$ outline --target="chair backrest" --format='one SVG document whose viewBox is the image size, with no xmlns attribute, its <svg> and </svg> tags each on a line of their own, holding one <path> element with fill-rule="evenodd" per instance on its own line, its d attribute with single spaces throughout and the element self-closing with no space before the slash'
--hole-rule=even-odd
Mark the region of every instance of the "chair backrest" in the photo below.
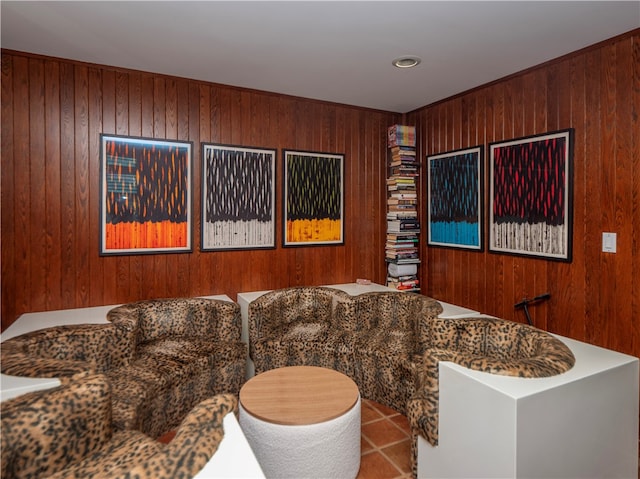
<svg viewBox="0 0 640 479">
<path fill-rule="evenodd" d="M 138 343 L 162 339 L 169 336 L 180 336 L 207 337 L 222 341 L 240 341 L 241 335 L 241 320 L 239 304 L 233 302 L 213 299 L 197 298 L 167 298 L 141 301 L 127 304 L 117 307 L 108 312 L 107 317 L 110 321 L 114 318 L 128 317 L 137 320 L 137 339 Z"/>
<path fill-rule="evenodd" d="M 324 322 L 334 324 L 336 312 L 344 303 L 350 301 L 350 296 L 341 290 L 325 287 L 289 287 L 268 292 L 251 302 L 249 306 L 249 332 L 250 344 L 254 344 L 261 337 L 269 336 L 283 326 L 291 322 L 308 323 Z"/>
<path fill-rule="evenodd" d="M 4 402 L 1 408 L 1 478 L 6 479 L 25 477 L 47 477 L 101 448 L 112 437 L 111 404 L 110 386 L 103 375 L 93 375 L 81 374 L 71 379 L 68 383 L 53 389 L 29 393 Z"/>
<path fill-rule="evenodd" d="M 2 343 L 2 372 L 11 375 L 33 377 L 65 377 L 84 371 L 100 373 L 128 364 L 133 356 L 135 337 L 135 327 L 127 321 L 119 321 L 111 324 L 82 324 L 51 327 L 27 333 L 7 340 Z"/>
<path fill-rule="evenodd" d="M 354 297 L 353 302 L 355 309 L 352 320 L 356 333 L 365 334 L 370 331 L 382 332 L 390 336 L 397 334 L 401 335 L 404 341 L 410 341 L 413 345 L 409 348 L 419 354 L 425 348 L 421 346 L 421 332 L 425 323 L 442 312 L 442 306 L 436 300 L 423 295 L 406 292 L 370 292 Z"/>
</svg>

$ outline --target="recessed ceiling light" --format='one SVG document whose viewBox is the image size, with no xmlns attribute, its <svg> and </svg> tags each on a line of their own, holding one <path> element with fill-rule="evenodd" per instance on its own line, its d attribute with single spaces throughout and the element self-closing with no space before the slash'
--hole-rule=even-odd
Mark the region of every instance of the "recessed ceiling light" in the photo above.
<svg viewBox="0 0 640 479">
<path fill-rule="evenodd" d="M 395 67 L 402 68 L 409 68 L 417 66 L 422 60 L 418 57 L 414 56 L 405 56 L 394 59 L 392 63 Z"/>
</svg>

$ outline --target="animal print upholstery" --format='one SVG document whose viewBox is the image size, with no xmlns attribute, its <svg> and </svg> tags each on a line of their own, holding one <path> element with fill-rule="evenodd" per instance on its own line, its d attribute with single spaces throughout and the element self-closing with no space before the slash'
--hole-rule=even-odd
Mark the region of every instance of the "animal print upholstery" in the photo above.
<svg viewBox="0 0 640 479">
<path fill-rule="evenodd" d="M 95 324 L 47 328 L 10 339 L 2 343 L 2 372 L 6 374 L 34 377 L 68 377 L 80 371 L 104 373 L 112 385 L 113 421 L 117 430 L 136 429 L 154 438 L 175 428 L 195 405 L 206 398 L 221 393 L 237 394 L 245 378 L 247 347 L 241 340 L 241 323 L 239 306 L 233 302 L 196 298 L 176 298 L 143 301 L 127 304 L 113 309 L 106 315 L 111 324 Z"/>
<path fill-rule="evenodd" d="M 81 373 L 70 378 L 60 387 L 26 394 L 2 403 L 1 419 L 2 437 L 1 478 L 6 479 L 31 478 L 48 478 L 63 479 L 92 477 L 109 478 L 192 478 L 214 454 L 224 434 L 222 422 L 226 414 L 237 409 L 235 395 L 219 395 L 203 401 L 190 411 L 178 429 L 175 437 L 167 446 L 138 431 L 114 431 L 111 420 L 112 408 L 110 384 L 104 375 Z"/>
<path fill-rule="evenodd" d="M 346 307 L 350 302 L 350 296 L 342 291 L 325 287 L 291 287 L 268 293 L 249 304 L 249 340 L 250 355 L 255 363 L 256 373 L 280 367 L 295 365 L 308 365 L 332 368 L 348 375 L 353 368 L 353 362 L 351 356 L 352 348 L 349 343 L 351 338 L 338 322 L 338 318 L 344 316 Z"/>
<path fill-rule="evenodd" d="M 329 288 L 298 287 L 271 291 L 250 302 L 249 309 L 250 355 L 256 366 L 256 373 L 283 366 L 308 365 L 328 367 L 345 373 L 356 382 L 363 397 L 388 406 L 406 415 L 410 424 L 413 438 L 411 461 L 414 477 L 417 473 L 417 439 L 420 434 L 434 446 L 438 444 L 438 369 L 440 361 L 452 361 L 469 368 L 496 374 L 524 377 L 544 377 L 562 373 L 571 368 L 575 361 L 573 354 L 565 344 L 548 333 L 530 326 L 496 318 L 475 318 L 447 319 L 437 318 L 443 309 L 437 301 L 419 294 L 394 292 L 373 292 L 354 296 Z"/>
</svg>

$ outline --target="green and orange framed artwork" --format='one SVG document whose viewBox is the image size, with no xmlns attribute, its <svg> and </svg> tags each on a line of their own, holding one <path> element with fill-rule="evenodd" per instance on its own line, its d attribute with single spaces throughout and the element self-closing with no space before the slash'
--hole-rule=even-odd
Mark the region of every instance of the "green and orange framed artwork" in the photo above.
<svg viewBox="0 0 640 479">
<path fill-rule="evenodd" d="M 173 141 L 101 134 L 100 196 L 100 255 L 113 255 L 167 253 L 192 252 L 192 142 Z"/>
<path fill-rule="evenodd" d="M 344 154 L 321 153 L 304 151 L 284 150 L 283 154 L 284 158 L 283 201 L 284 208 L 283 223 L 284 228 L 283 247 L 344 244 Z"/>
</svg>

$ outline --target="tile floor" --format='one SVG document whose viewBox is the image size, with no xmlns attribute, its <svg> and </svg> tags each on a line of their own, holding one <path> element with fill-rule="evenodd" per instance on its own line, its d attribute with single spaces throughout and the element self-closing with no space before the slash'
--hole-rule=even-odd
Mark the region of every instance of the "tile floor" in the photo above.
<svg viewBox="0 0 640 479">
<path fill-rule="evenodd" d="M 361 464 L 357 479 L 411 479 L 410 453 L 411 443 L 408 421 L 405 416 L 387 407 L 364 398 L 361 408 Z"/>
<path fill-rule="evenodd" d="M 408 421 L 405 416 L 379 403 L 364 399 L 361 404 L 361 460 L 360 469 L 356 479 L 411 479 L 410 455 L 411 444 Z M 171 441 L 176 432 L 171 431 L 158 439 L 162 442 L 167 443 Z"/>
</svg>

